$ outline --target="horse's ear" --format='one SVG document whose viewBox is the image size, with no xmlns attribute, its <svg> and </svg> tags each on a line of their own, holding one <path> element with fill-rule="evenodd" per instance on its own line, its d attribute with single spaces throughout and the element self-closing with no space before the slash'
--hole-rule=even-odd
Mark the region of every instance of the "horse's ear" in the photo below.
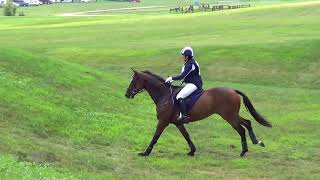
<svg viewBox="0 0 320 180">
<path fill-rule="evenodd" d="M 131 68 L 134 73 L 136 74 L 138 72 L 133 68 Z"/>
</svg>

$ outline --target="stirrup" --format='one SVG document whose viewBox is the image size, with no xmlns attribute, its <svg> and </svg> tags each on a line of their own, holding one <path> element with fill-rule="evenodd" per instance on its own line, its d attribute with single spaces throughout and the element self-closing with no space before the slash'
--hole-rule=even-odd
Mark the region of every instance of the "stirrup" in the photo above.
<svg viewBox="0 0 320 180">
<path fill-rule="evenodd" d="M 188 116 L 184 115 L 182 115 L 181 112 L 177 119 L 178 121 L 184 123 L 188 123 Z"/>
</svg>

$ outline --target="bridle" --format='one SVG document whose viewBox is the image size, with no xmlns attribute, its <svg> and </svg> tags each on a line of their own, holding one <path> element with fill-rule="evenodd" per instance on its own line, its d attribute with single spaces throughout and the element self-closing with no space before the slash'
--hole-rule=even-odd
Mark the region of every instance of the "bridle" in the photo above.
<svg viewBox="0 0 320 180">
<path fill-rule="evenodd" d="M 159 105 L 157 105 L 157 109 L 161 108 L 161 107 L 171 103 L 174 104 L 174 99 L 172 98 L 173 92 L 173 88 L 171 84 L 171 83 L 162 82 L 158 84 L 161 85 L 165 84 L 169 85 L 170 91 L 170 95 L 168 96 L 168 100 L 167 100 L 163 103 Z M 133 88 L 131 92 L 131 95 L 135 95 L 144 91 L 144 89 L 142 89 L 139 91 L 136 90 L 136 88 Z M 132 81 L 136 81 L 134 80 L 138 77 L 135 77 L 132 80 Z M 183 81 L 180 86 L 181 87 L 183 83 Z M 127 92 L 129 89 L 130 88 L 127 88 Z"/>
<path fill-rule="evenodd" d="M 134 88 L 131 90 L 131 95 L 135 95 L 144 91 L 144 89 L 142 89 L 138 91 L 136 90 L 138 89 Z M 137 77 L 136 76 L 131 80 L 134 81 L 135 81 Z M 129 91 L 129 87 L 128 86 L 127 91 Z"/>
</svg>

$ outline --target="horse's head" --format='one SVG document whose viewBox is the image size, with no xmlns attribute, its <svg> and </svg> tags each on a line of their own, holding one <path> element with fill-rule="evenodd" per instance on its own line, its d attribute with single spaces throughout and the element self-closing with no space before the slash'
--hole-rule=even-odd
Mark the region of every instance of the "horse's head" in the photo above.
<svg viewBox="0 0 320 180">
<path fill-rule="evenodd" d="M 132 77 L 132 79 L 127 89 L 125 96 L 130 99 L 131 98 L 133 99 L 135 95 L 141 92 L 145 87 L 145 76 L 144 78 L 143 73 L 138 72 L 132 69 L 134 73 Z"/>
</svg>

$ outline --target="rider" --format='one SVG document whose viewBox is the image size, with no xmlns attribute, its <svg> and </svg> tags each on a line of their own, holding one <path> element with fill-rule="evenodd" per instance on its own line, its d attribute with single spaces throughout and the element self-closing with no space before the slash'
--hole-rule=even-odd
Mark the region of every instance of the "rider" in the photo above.
<svg viewBox="0 0 320 180">
<path fill-rule="evenodd" d="M 168 77 L 165 82 L 167 83 L 171 83 L 175 80 L 184 80 L 182 81 L 186 83 L 185 84 L 184 88 L 177 94 L 176 98 L 178 101 L 180 109 L 180 114 L 178 118 L 178 120 L 184 123 L 187 123 L 187 109 L 184 99 L 190 95 L 197 90 L 201 91 L 203 83 L 200 74 L 200 69 L 199 65 L 195 59 L 193 58 L 194 54 L 192 48 L 190 47 L 186 47 L 181 50 L 181 52 L 182 58 L 185 62 L 182 68 L 181 74 L 177 76 L 172 77 Z"/>
</svg>

